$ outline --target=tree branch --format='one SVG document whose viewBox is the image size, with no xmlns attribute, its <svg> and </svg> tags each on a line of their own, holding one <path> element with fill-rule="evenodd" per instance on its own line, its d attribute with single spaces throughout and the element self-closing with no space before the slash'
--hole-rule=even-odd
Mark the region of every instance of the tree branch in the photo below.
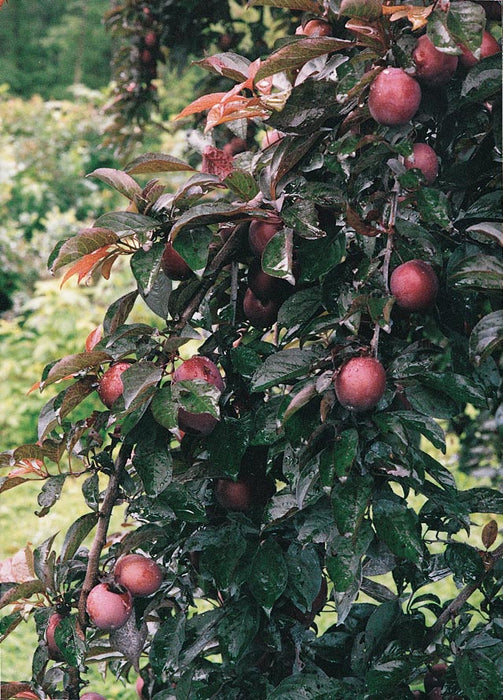
<svg viewBox="0 0 503 700">
<path fill-rule="evenodd" d="M 471 596 L 480 586 L 499 560 L 503 557 L 503 543 L 491 553 L 491 559 L 483 575 L 476 581 L 465 586 L 459 594 L 444 610 L 430 629 L 427 638 L 426 646 L 433 642 L 437 636 L 450 619 L 456 616 Z"/>
<path fill-rule="evenodd" d="M 132 445 L 123 443 L 121 446 L 114 465 L 114 470 L 110 477 L 99 515 L 96 533 L 89 552 L 88 565 L 78 605 L 78 622 L 83 632 L 86 628 L 87 624 L 86 604 L 87 598 L 97 579 L 101 553 L 105 544 L 112 511 L 118 497 L 121 475 L 132 449 Z"/>
</svg>

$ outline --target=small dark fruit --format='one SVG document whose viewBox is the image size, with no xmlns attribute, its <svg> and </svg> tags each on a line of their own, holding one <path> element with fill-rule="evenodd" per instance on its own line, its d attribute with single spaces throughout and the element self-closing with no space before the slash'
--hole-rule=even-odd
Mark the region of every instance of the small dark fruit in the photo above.
<svg viewBox="0 0 503 700">
<path fill-rule="evenodd" d="M 283 228 L 283 223 L 279 218 L 274 216 L 265 221 L 264 220 L 256 219 L 252 220 L 250 224 L 248 237 L 251 250 L 257 257 L 261 257 L 264 250 L 267 244 L 276 233 Z"/>
<path fill-rule="evenodd" d="M 243 304 L 243 310 L 246 317 L 255 328 L 266 328 L 271 326 L 277 319 L 280 304 L 277 300 L 273 299 L 262 301 L 254 294 L 251 288 L 248 288 L 245 293 Z"/>
<path fill-rule="evenodd" d="M 331 25 L 327 22 L 322 20 L 316 19 L 312 19 L 307 22 L 301 29 L 299 33 L 311 37 L 332 36 L 332 30 Z"/>
<path fill-rule="evenodd" d="M 228 479 L 218 479 L 215 486 L 215 496 L 219 504 L 224 508 L 229 510 L 246 511 L 252 506 L 252 486 L 250 482 L 242 480 L 235 481 Z"/>
<path fill-rule="evenodd" d="M 458 57 L 438 50 L 428 36 L 424 33 L 418 40 L 412 53 L 412 57 L 416 66 L 416 77 L 427 85 L 436 86 L 443 85 L 448 82 L 455 72 L 458 64 Z"/>
<path fill-rule="evenodd" d="M 364 411 L 373 408 L 380 400 L 384 394 L 386 386 L 386 375 L 382 364 L 376 359 L 372 357 L 354 357 L 345 363 L 341 368 L 335 378 L 335 390 L 338 400 L 345 407 L 357 411 Z"/>
<path fill-rule="evenodd" d="M 407 169 L 418 168 L 422 173 L 427 183 L 428 184 L 432 184 L 438 176 L 438 158 L 433 148 L 427 144 L 423 143 L 416 143 L 413 147 L 413 152 L 411 156 L 405 159 L 404 164 Z"/>
<path fill-rule="evenodd" d="M 114 592 L 110 584 L 106 583 L 100 583 L 93 587 L 88 596 L 86 606 L 87 612 L 92 623 L 98 628 L 104 630 L 114 630 L 123 626 L 130 616 L 132 611 L 132 597 L 129 591 L 121 592 Z"/>
<path fill-rule="evenodd" d="M 376 122 L 389 126 L 396 126 L 406 124 L 418 110 L 421 99 L 421 89 L 418 82 L 401 69 L 391 67 L 385 69 L 379 74 L 370 87 L 368 103 L 370 113 Z"/>
<path fill-rule="evenodd" d="M 193 271 L 191 269 L 179 253 L 176 251 L 171 242 L 167 242 L 162 256 L 160 265 L 162 270 L 166 276 L 173 280 L 182 281 L 189 279 L 193 275 Z"/>
<path fill-rule="evenodd" d="M 264 272 L 259 259 L 254 259 L 249 267 L 248 276 L 248 285 L 256 297 L 263 302 L 274 299 L 278 300 L 286 298 L 291 291 L 295 288 L 285 280 L 275 277 Z"/>
<path fill-rule="evenodd" d="M 438 292 L 438 279 L 432 267 L 424 261 L 415 259 L 404 263 L 393 270 L 390 279 L 390 291 L 395 296 L 396 302 L 399 307 L 408 311 L 419 311 L 429 308 L 434 302 Z"/>
<path fill-rule="evenodd" d="M 132 362 L 122 361 L 110 366 L 103 375 L 99 383 L 97 390 L 101 400 L 107 408 L 111 408 L 117 399 L 122 395 L 124 389 L 121 374 L 131 366 Z"/>
<path fill-rule="evenodd" d="M 128 554 L 119 558 L 116 563 L 114 569 L 114 575 L 117 582 L 123 587 L 128 589 L 133 596 L 147 596 L 151 595 L 157 591 L 162 583 L 163 577 L 162 571 L 159 565 L 151 559 L 140 554 Z"/>
</svg>

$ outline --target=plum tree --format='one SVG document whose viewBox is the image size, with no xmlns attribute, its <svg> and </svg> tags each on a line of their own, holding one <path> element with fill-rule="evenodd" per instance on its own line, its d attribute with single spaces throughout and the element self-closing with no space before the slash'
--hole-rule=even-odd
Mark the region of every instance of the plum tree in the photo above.
<svg viewBox="0 0 503 700">
<path fill-rule="evenodd" d="M 426 183 L 431 185 L 436 179 L 438 174 L 438 158 L 433 148 L 425 143 L 415 143 L 413 147 L 413 151 L 411 156 L 405 158 L 404 162 L 406 169 L 414 168 L 418 168 L 422 173 L 426 181 Z"/>
<path fill-rule="evenodd" d="M 398 306 L 408 311 L 418 311 L 426 309 L 433 304 L 437 296 L 439 286 L 437 277 L 431 265 L 422 260 L 415 259 L 402 264 L 393 270 L 390 279 L 390 291 L 395 296 Z"/>
<path fill-rule="evenodd" d="M 99 662 L 116 679 L 141 673 L 145 697 L 291 698 L 302 697 L 351 698 L 473 697 L 474 681 L 491 697 L 503 697 L 501 676 L 491 672 L 503 654 L 500 626 L 503 548 L 497 520 L 501 515 L 501 440 L 494 427 L 502 410 L 501 209 L 500 69 L 496 55 L 438 85 L 419 77 L 428 56 L 481 46 L 485 20 L 480 5 L 472 2 L 372 3 L 267 0 L 264 14 L 254 6 L 249 26 L 239 5 L 196 1 L 193 12 L 180 13 L 179 3 L 153 2 L 121 4 L 109 20 L 124 27 L 126 47 L 139 63 L 146 30 L 155 31 L 162 56 L 175 54 L 173 30 L 205 26 L 204 46 L 216 46 L 222 33 L 236 37 L 231 51 L 202 57 L 197 66 L 210 72 L 212 94 L 198 94 L 173 122 L 190 131 L 186 155 L 149 151 L 119 169 L 99 168 L 92 174 L 126 198 L 123 209 L 104 216 L 58 245 L 50 260 L 52 272 L 82 278 L 110 277 L 116 256 L 128 257 L 132 285 L 105 309 L 100 343 L 49 363 L 42 371 L 40 390 L 54 389 L 39 417 L 36 442 L 0 454 L 2 498 L 27 480 L 42 484 L 37 515 L 42 518 L 65 493 L 63 483 L 81 483 L 83 513 L 71 523 L 60 544 L 52 537 L 23 553 L 26 568 L 3 562 L 0 605 L 10 606 L 0 625 L 6 635 L 33 614 L 39 640 L 26 690 L 41 697 L 79 697 L 89 665 Z M 127 400 L 95 407 L 97 376 L 121 362 L 127 362 Z M 172 287 L 159 267 L 168 240 L 198 272 Z M 64 660 L 49 662 L 49 619 L 55 611 L 66 615 L 54 637 L 65 639 Z M 296 26 L 312 20 L 329 23 L 333 37 L 293 36 Z M 249 149 L 238 157 L 218 146 L 247 136 Z M 146 589 L 133 571 L 162 562 Z M 427 692 L 416 690 L 427 668 L 436 682 Z M 281 138 L 260 148 L 260 135 L 277 131 Z M 137 65 L 136 86 L 148 90 L 145 70 Z M 442 680 L 433 671 L 436 663 L 449 666 Z M 452 577 L 460 591 L 442 583 Z"/>
<path fill-rule="evenodd" d="M 160 587 L 162 582 L 163 576 L 161 568 L 156 562 L 149 558 L 139 554 L 128 554 L 120 557 L 117 561 L 114 568 L 114 575 L 118 584 L 128 589 L 132 596 L 149 596 L 156 592 Z"/>
<path fill-rule="evenodd" d="M 417 81 L 400 68 L 389 67 L 384 69 L 373 82 L 370 88 L 368 100 L 368 107 L 373 118 L 380 124 L 391 126 L 396 126 L 405 124 L 414 116 L 418 109 L 421 101 L 421 89 Z"/>
<path fill-rule="evenodd" d="M 378 360 L 372 357 L 364 356 L 360 357 L 354 357 L 344 363 L 336 375 L 334 383 L 336 395 L 339 401 L 344 407 L 357 411 L 365 411 L 371 409 L 380 401 L 384 394 L 386 386 L 386 374 L 383 366 Z"/>
<path fill-rule="evenodd" d="M 120 361 L 110 366 L 104 373 L 99 382 L 97 390 L 101 400 L 107 408 L 111 408 L 117 400 L 122 394 L 124 389 L 121 377 L 122 373 L 130 367 L 132 363 L 127 361 Z"/>
<path fill-rule="evenodd" d="M 428 36 L 425 34 L 418 39 L 412 55 L 416 68 L 416 75 L 418 79 L 431 86 L 439 86 L 443 85 L 449 81 L 455 73 L 458 63 L 458 56 L 438 50 Z"/>
<path fill-rule="evenodd" d="M 129 591 L 123 591 L 115 590 L 111 584 L 103 582 L 98 584 L 92 588 L 87 598 L 86 608 L 90 619 L 93 625 L 100 629 L 109 631 L 118 629 L 124 625 L 130 616 L 132 611 L 132 598 Z"/>
<path fill-rule="evenodd" d="M 172 243 L 168 242 L 165 247 L 161 260 L 161 269 L 170 279 L 182 281 L 188 279 L 193 276 L 193 272 L 189 266 L 179 253 L 174 248 Z"/>
</svg>

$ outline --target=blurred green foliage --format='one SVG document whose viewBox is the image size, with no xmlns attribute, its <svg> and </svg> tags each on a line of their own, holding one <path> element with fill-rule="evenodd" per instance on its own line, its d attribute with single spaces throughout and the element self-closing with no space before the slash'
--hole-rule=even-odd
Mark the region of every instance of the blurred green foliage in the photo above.
<svg viewBox="0 0 503 700">
<path fill-rule="evenodd" d="M 67 96 L 67 87 L 80 82 L 93 89 L 105 87 L 110 79 L 111 40 L 104 27 L 103 16 L 110 4 L 107 0 L 51 0 L 47 3 L 36 0 L 17 0 L 3 5 L 0 26 L 0 70 L 1 80 L 9 84 L 13 93 L 25 97 L 38 93 L 47 99 L 60 99 Z"/>
</svg>

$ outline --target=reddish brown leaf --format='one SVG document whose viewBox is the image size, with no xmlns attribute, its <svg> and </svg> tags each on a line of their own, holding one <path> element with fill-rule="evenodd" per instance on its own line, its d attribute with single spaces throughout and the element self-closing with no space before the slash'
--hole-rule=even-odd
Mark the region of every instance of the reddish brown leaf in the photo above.
<svg viewBox="0 0 503 700">
<path fill-rule="evenodd" d="M 179 114 L 174 117 L 174 121 L 209 109 L 219 102 L 228 94 L 222 91 L 221 93 L 213 93 L 209 95 L 205 95 L 195 100 L 181 111 Z"/>
<path fill-rule="evenodd" d="M 106 245 L 86 255 L 82 258 L 65 273 L 60 286 L 61 288 L 73 275 L 78 275 L 78 282 L 80 283 L 84 278 L 89 276 L 97 265 L 108 255 L 110 246 Z"/>
<path fill-rule="evenodd" d="M 346 220 L 349 226 L 350 226 L 359 234 L 369 237 L 374 237 L 381 233 L 378 229 L 365 223 L 359 216 L 355 210 L 348 205 L 346 209 Z"/>
<path fill-rule="evenodd" d="M 496 520 L 492 519 L 484 526 L 481 537 L 484 546 L 487 550 L 493 545 L 496 539 L 498 532 L 498 526 Z"/>
<path fill-rule="evenodd" d="M 101 340 L 102 336 L 102 327 L 98 326 L 89 334 L 86 340 L 85 344 L 85 348 L 86 352 L 91 352 L 94 348 L 97 343 Z"/>
</svg>

